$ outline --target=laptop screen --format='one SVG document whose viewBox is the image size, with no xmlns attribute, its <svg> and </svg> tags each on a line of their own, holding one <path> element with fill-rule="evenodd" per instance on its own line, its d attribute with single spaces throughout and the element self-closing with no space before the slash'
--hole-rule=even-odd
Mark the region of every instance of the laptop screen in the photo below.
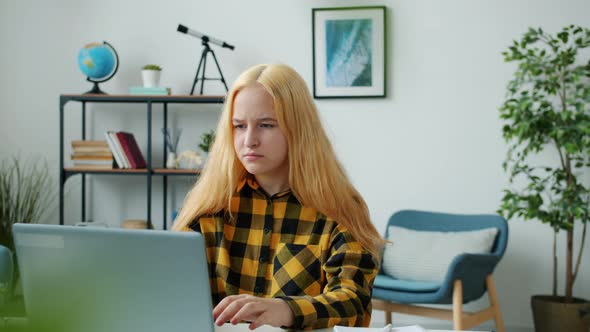
<svg viewBox="0 0 590 332">
<path fill-rule="evenodd" d="M 15 224 L 13 228 L 18 262 L 21 271 L 23 290 L 29 325 L 37 330 L 57 331 L 114 332 L 213 331 L 212 305 L 205 248 L 202 236 L 198 233 L 134 230 L 30 224 Z"/>
</svg>

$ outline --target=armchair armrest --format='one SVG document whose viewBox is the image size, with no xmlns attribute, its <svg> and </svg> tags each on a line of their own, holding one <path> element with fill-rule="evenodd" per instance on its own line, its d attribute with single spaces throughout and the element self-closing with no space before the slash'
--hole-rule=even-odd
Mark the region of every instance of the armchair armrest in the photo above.
<svg viewBox="0 0 590 332">
<path fill-rule="evenodd" d="M 0 246 L 0 304 L 3 300 L 2 297 L 9 297 L 12 289 L 13 267 L 13 261 L 12 252 L 7 248 L 1 245 Z"/>
<path fill-rule="evenodd" d="M 450 299 L 452 296 L 454 280 L 462 280 L 464 302 L 468 302 L 476 299 L 482 296 L 485 291 L 485 278 L 492 273 L 501 256 L 490 254 L 461 254 L 453 259 L 441 287 L 440 292 L 444 293 L 444 297 Z"/>
</svg>

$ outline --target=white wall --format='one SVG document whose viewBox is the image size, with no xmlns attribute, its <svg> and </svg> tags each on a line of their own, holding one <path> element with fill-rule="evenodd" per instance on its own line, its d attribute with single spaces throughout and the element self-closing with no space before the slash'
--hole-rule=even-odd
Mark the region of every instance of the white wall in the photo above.
<svg viewBox="0 0 590 332">
<path fill-rule="evenodd" d="M 140 85 L 139 69 L 142 64 L 154 62 L 163 65 L 163 84 L 171 87 L 175 93 L 186 93 L 192 82 L 201 50 L 200 40 L 175 32 L 178 22 L 236 45 L 234 52 L 214 47 L 226 77 L 231 83 L 241 71 L 256 63 L 283 62 L 292 65 L 311 84 L 312 73 L 311 7 L 385 5 L 388 9 L 388 90 L 386 99 L 321 100 L 317 103 L 337 151 L 350 176 L 367 200 L 376 226 L 382 231 L 388 217 L 396 210 L 411 208 L 464 213 L 491 213 L 497 210 L 506 179 L 500 167 L 506 151 L 497 110 L 514 67 L 504 63 L 500 53 L 530 26 L 539 26 L 553 32 L 567 24 L 590 26 L 590 3 L 586 0 L 489 0 L 313 1 L 309 0 L 261 1 L 222 0 L 214 1 L 149 1 L 1 0 L 0 5 L 0 153 L 2 157 L 17 153 L 24 156 L 41 155 L 49 161 L 53 175 L 58 176 L 58 95 L 64 93 L 81 93 L 91 88 L 76 66 L 77 51 L 86 43 L 105 40 L 116 46 L 122 64 L 115 78 L 102 86 L 108 93 L 125 93 L 130 85 Z M 533 326 L 528 302 L 531 294 L 549 292 L 551 284 L 550 254 L 552 237 L 549 228 L 534 222 L 510 221 L 511 231 L 508 250 L 496 273 L 496 283 L 507 326 Z M 145 180 L 139 178 L 107 176 L 92 179 L 90 187 L 92 219 L 116 224 L 127 218 L 145 218 Z M 126 129 L 135 133 L 145 151 L 145 113 L 142 107 L 130 105 L 91 105 L 88 120 L 91 135 L 101 140 L 104 130 Z M 217 106 L 202 112 L 189 112 L 192 106 L 173 107 L 171 122 L 184 129 L 179 150 L 194 148 L 200 133 L 215 126 Z M 80 220 L 79 177 L 67 182 L 66 214 L 69 225 Z M 590 250 L 586 249 L 575 291 L 579 297 L 590 298 Z M 80 119 L 77 105 L 69 105 L 66 114 L 66 143 L 80 136 Z M 191 181 L 175 178 L 171 204 L 178 208 Z M 156 225 L 161 225 L 161 184 L 154 180 L 153 218 Z M 214 81 L 205 86 L 208 93 L 223 92 Z M 47 213 L 47 222 L 57 223 L 57 208 Z M 162 121 L 155 120 L 153 134 L 158 136 Z M 161 143 L 156 141 L 155 151 L 161 151 Z M 481 307 L 479 302 L 469 307 Z"/>
</svg>

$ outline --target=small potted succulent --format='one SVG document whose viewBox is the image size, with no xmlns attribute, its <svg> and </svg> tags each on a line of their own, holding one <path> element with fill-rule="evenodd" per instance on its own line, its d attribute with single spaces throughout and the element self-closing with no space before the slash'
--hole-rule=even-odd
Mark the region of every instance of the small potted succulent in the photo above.
<svg viewBox="0 0 590 332">
<path fill-rule="evenodd" d="M 159 86 L 160 76 L 162 68 L 159 66 L 155 64 L 146 64 L 142 69 L 142 74 L 143 86 L 147 88 L 153 87 L 157 87 Z"/>
</svg>

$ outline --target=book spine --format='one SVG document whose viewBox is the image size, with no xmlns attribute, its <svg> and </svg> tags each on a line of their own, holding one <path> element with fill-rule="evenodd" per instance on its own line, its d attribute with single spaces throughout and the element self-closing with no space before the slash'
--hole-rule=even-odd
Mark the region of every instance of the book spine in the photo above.
<svg viewBox="0 0 590 332">
<path fill-rule="evenodd" d="M 112 164 L 110 165 L 94 165 L 82 164 L 74 165 L 74 167 L 75 167 L 85 171 L 102 170 L 108 170 L 113 169 Z"/>
<path fill-rule="evenodd" d="M 139 168 L 146 168 L 146 164 L 134 138 L 132 134 L 124 132 L 117 132 L 117 137 L 119 140 L 125 153 L 128 158 L 132 168 L 136 169 Z"/>
<path fill-rule="evenodd" d="M 116 146 L 111 136 L 110 135 L 111 131 L 107 131 L 106 133 L 105 131 L 105 136 L 110 149 L 118 167 L 119 168 L 125 168 L 125 167 L 118 152 L 116 148 Z"/>
<path fill-rule="evenodd" d="M 108 148 L 108 144 L 106 141 L 90 140 L 75 140 L 71 142 L 72 147 L 104 147 Z"/>
<path fill-rule="evenodd" d="M 95 154 L 99 154 L 110 153 L 110 150 L 108 146 L 104 147 L 87 147 L 81 146 L 83 147 L 77 146 L 72 147 L 72 149 L 74 153 Z"/>
<path fill-rule="evenodd" d="M 73 157 L 109 157 L 113 156 L 113 155 L 112 151 L 108 150 L 109 151 L 91 152 L 82 152 L 75 150 L 74 149 L 72 156 Z"/>
<path fill-rule="evenodd" d="M 88 156 L 82 156 L 74 154 L 71 155 L 71 159 L 74 160 L 113 160 L 113 156 L 109 153 L 109 155 L 107 156 L 100 156 L 96 155 Z"/>
<path fill-rule="evenodd" d="M 133 135 L 133 134 L 124 132 L 124 136 L 129 146 L 132 157 L 136 166 L 135 168 L 147 168 L 147 165 L 145 160 Z"/>
<path fill-rule="evenodd" d="M 111 137 L 113 138 L 113 142 L 115 142 L 115 146 L 116 146 L 120 156 L 121 156 L 121 160 L 125 166 L 125 168 L 131 168 L 131 164 L 125 153 L 125 151 L 123 151 L 123 147 L 120 142 L 116 132 L 112 131 L 114 132 L 111 132 Z"/>
<path fill-rule="evenodd" d="M 113 160 L 73 160 L 74 165 L 103 165 L 108 166 L 112 168 Z"/>
<path fill-rule="evenodd" d="M 116 132 L 112 131 L 110 133 L 110 137 L 111 137 L 114 143 L 118 153 L 124 166 L 122 167 L 125 168 L 131 168 L 131 165 L 123 149 Z"/>
</svg>

